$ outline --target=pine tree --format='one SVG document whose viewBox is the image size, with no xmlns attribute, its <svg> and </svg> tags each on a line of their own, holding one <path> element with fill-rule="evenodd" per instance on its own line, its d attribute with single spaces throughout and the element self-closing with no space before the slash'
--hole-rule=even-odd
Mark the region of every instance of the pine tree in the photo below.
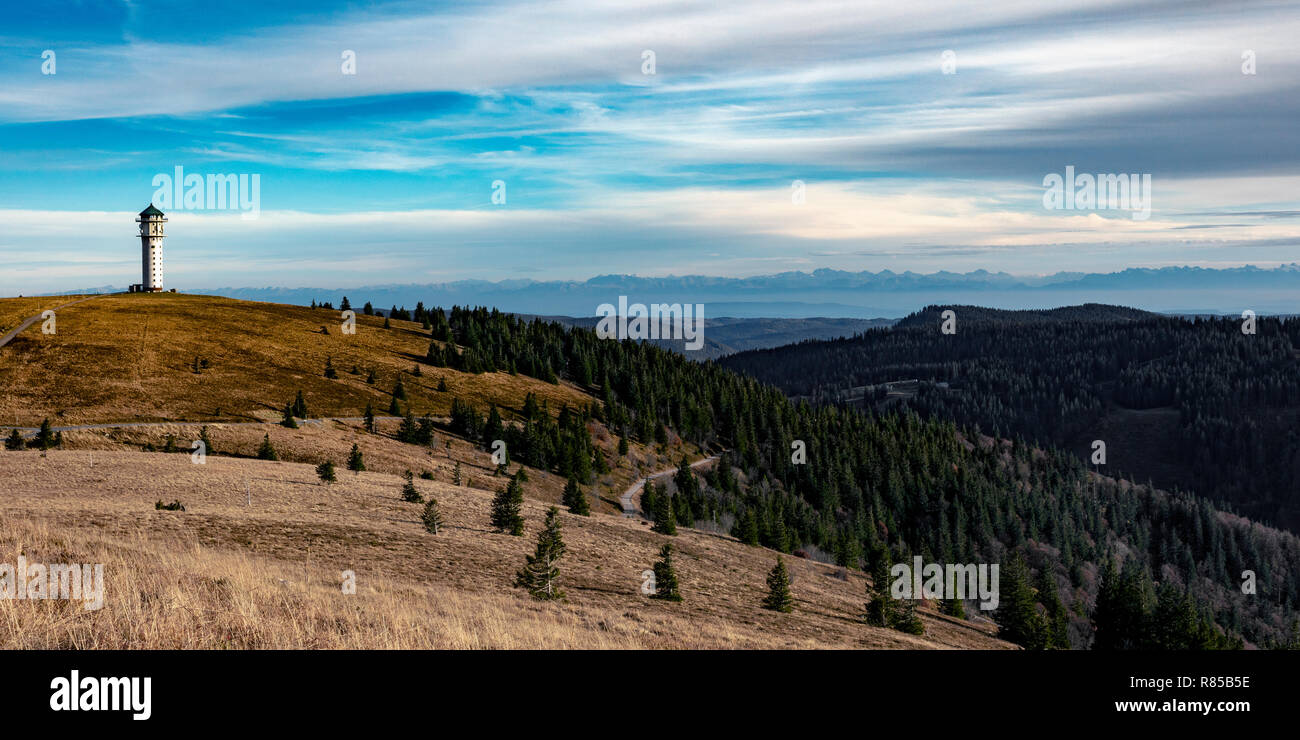
<svg viewBox="0 0 1300 740">
<path fill-rule="evenodd" d="M 293 403 L 292 408 L 292 414 L 297 417 L 306 419 L 310 416 L 309 411 L 301 390 L 299 390 Z"/>
<path fill-rule="evenodd" d="M 1037 600 L 1046 608 L 1044 626 L 1045 648 L 1070 650 L 1068 611 L 1059 598 L 1057 584 L 1050 567 L 1044 567 L 1039 575 Z"/>
<path fill-rule="evenodd" d="M 679 592 L 678 580 L 672 562 L 672 545 L 667 543 L 662 546 L 659 561 L 654 564 L 653 569 L 655 576 L 655 583 L 656 593 L 650 598 L 679 602 L 683 600 Z"/>
<path fill-rule="evenodd" d="M 321 481 L 325 483 L 332 483 L 337 480 L 336 476 L 335 467 L 332 461 L 327 460 L 316 466 L 316 472 Z"/>
<path fill-rule="evenodd" d="M 557 581 L 559 571 L 557 563 L 564 553 L 566 549 L 561 537 L 558 507 L 549 507 L 543 528 L 539 533 L 535 554 L 527 557 L 525 566 L 517 572 L 515 586 L 527 589 L 533 597 L 543 600 L 551 600 L 563 598 L 564 592 L 558 588 Z"/>
<path fill-rule="evenodd" d="M 269 439 L 269 434 L 265 434 L 264 439 L 259 448 L 257 455 L 258 459 L 274 461 L 278 460 L 278 456 Z"/>
<path fill-rule="evenodd" d="M 1032 650 L 1040 650 L 1046 648 L 1046 627 L 1036 607 L 1035 595 L 1030 584 L 1030 571 L 1018 551 L 1008 565 L 1001 570 L 999 582 L 999 605 L 993 617 L 999 626 L 998 637 Z"/>
<path fill-rule="evenodd" d="M 374 385 L 376 382 L 376 376 L 374 370 L 370 369 L 368 372 L 365 382 L 370 385 Z"/>
<path fill-rule="evenodd" d="M 652 513 L 654 522 L 652 527 L 652 531 L 662 534 L 673 536 L 677 534 L 676 519 L 671 500 L 666 490 L 657 488 L 652 481 L 647 481 L 645 485 L 652 497 Z"/>
<path fill-rule="evenodd" d="M 767 577 L 768 594 L 763 601 L 764 608 L 785 613 L 791 612 L 793 608 L 793 600 L 790 588 L 790 578 L 782 557 L 778 556 L 776 564 Z"/>
<path fill-rule="evenodd" d="M 623 457 L 626 457 L 629 451 L 629 447 L 626 436 L 621 436 L 618 445 L 618 454 Z"/>
<path fill-rule="evenodd" d="M 435 498 L 431 496 L 427 499 L 421 516 L 421 520 L 426 530 L 431 533 L 436 535 L 443 524 L 438 505 Z"/>
<path fill-rule="evenodd" d="M 368 433 L 375 433 L 375 417 L 373 409 L 370 403 L 368 402 L 363 416 L 364 422 L 364 427 Z"/>
<path fill-rule="evenodd" d="M 282 413 L 281 426 L 292 429 L 297 429 L 298 425 L 294 417 L 293 408 L 293 404 L 287 404 Z"/>
<path fill-rule="evenodd" d="M 409 470 L 404 472 L 405 482 L 402 488 L 401 497 L 402 501 L 410 503 L 423 503 L 423 498 L 413 483 L 413 473 Z"/>
<path fill-rule="evenodd" d="M 358 445 L 354 443 L 349 454 L 347 465 L 348 469 L 358 473 L 366 470 L 363 454 L 360 450 Z"/>
<path fill-rule="evenodd" d="M 753 507 L 747 507 L 738 521 L 736 537 L 744 544 L 754 546 L 759 546 L 759 529 L 756 515 Z"/>
<path fill-rule="evenodd" d="M 924 634 L 924 625 L 916 610 L 916 603 L 915 599 L 905 599 L 899 612 L 894 628 L 900 631 L 908 634 L 919 635 Z"/>
<path fill-rule="evenodd" d="M 204 454 L 209 455 L 215 453 L 215 448 L 210 439 L 207 432 L 208 428 L 205 424 L 200 430 L 199 440 L 203 443 Z"/>
<path fill-rule="evenodd" d="M 838 566 L 857 569 L 860 564 L 859 544 L 856 537 L 848 532 L 842 532 L 836 543 L 836 561 Z"/>
<path fill-rule="evenodd" d="M 964 599 L 955 598 L 943 599 L 940 603 L 940 612 L 943 614 L 965 620 L 966 618 Z"/>
<path fill-rule="evenodd" d="M 1092 649 L 1105 651 L 1139 649 L 1147 643 L 1147 609 L 1141 576 L 1134 561 L 1128 561 L 1122 572 L 1116 570 L 1111 554 L 1106 554 L 1102 577 L 1095 603 L 1093 618 L 1095 633 Z"/>
<path fill-rule="evenodd" d="M 459 462 L 456 462 L 453 470 L 453 484 L 456 486 L 462 486 L 462 479 L 461 466 Z"/>
<path fill-rule="evenodd" d="M 872 583 L 867 588 L 869 599 L 866 605 L 865 621 L 872 626 L 881 627 L 893 627 L 897 622 L 898 605 L 893 599 L 890 589 L 890 573 L 892 562 L 888 548 L 880 546 L 872 553 L 871 562 Z"/>
<path fill-rule="evenodd" d="M 445 379 L 440 377 L 437 387 L 437 392 L 447 392 L 448 390 Z"/>
<path fill-rule="evenodd" d="M 399 400 L 407 400 L 406 392 L 403 384 L 399 376 L 394 386 L 392 393 L 393 398 Z"/>
<path fill-rule="evenodd" d="M 324 372 L 324 376 L 328 379 L 336 379 L 338 376 L 336 369 L 332 366 L 332 357 L 327 356 Z"/>
<path fill-rule="evenodd" d="M 52 429 L 50 420 L 47 416 L 43 420 L 35 441 L 36 446 L 43 451 L 48 449 L 56 444 L 56 439 Z"/>
<path fill-rule="evenodd" d="M 25 446 L 25 442 L 19 430 L 15 428 L 11 432 L 5 443 L 6 448 L 10 450 L 22 450 Z"/>
<path fill-rule="evenodd" d="M 523 519 L 521 513 L 523 496 L 518 474 L 512 478 L 505 488 L 499 489 L 492 503 L 491 518 L 491 523 L 498 531 L 507 533 L 514 536 L 523 536 Z"/>
<path fill-rule="evenodd" d="M 401 412 L 397 398 L 393 397 L 390 401 L 390 404 L 387 411 L 388 415 L 393 416 L 400 416 Z"/>
<path fill-rule="evenodd" d="M 406 443 L 416 443 L 418 434 L 418 427 L 413 412 L 408 408 L 407 412 L 400 425 L 396 437 L 400 441 Z"/>
<path fill-rule="evenodd" d="M 562 502 L 568 509 L 571 513 L 586 516 L 590 514 L 590 508 L 586 497 L 579 486 L 578 482 L 575 478 L 570 477 L 565 487 L 562 498 Z"/>
</svg>

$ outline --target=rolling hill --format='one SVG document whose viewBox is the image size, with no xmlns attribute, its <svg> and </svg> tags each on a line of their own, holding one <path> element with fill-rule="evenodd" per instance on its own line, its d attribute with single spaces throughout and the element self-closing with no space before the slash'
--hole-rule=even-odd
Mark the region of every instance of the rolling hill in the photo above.
<svg viewBox="0 0 1300 740">
<path fill-rule="evenodd" d="M 31 438 L 45 418 L 60 435 L 58 447 L 0 451 L 0 561 L 104 562 L 108 582 L 105 608 L 87 612 L 75 603 L 0 601 L 0 646 L 51 648 L 295 647 L 898 648 L 1005 648 L 988 619 L 957 620 L 922 605 L 923 637 L 865 625 L 860 619 L 868 581 L 862 571 L 788 555 L 797 609 L 787 616 L 759 607 L 776 551 L 745 545 L 704 519 L 672 538 L 650 532 L 648 520 L 623 517 L 617 497 L 637 478 L 707 454 L 706 447 L 669 429 L 661 440 L 634 438 L 620 455 L 617 431 L 598 418 L 578 419 L 608 470 L 592 472 L 583 489 L 597 501 L 592 517 L 560 514 L 569 553 L 560 564 L 565 603 L 539 604 L 511 585 L 548 507 L 562 498 L 564 459 L 543 464 L 545 445 L 521 430 L 567 429 L 576 410 L 600 405 L 590 388 L 566 379 L 550 382 L 509 370 L 468 372 L 426 363 L 431 337 L 419 323 L 359 315 L 356 334 L 342 333 L 337 311 L 177 294 L 104 295 L 58 312 L 56 334 L 27 330 L 0 352 L 0 420 Z M 504 484 L 476 427 L 458 428 L 456 404 L 498 408 L 506 427 L 540 445 L 517 453 L 527 457 L 523 538 L 496 533 L 488 524 L 493 492 Z M 641 591 L 643 576 L 667 540 L 675 545 L 684 604 L 650 601 Z M 368 405 L 382 416 L 395 400 L 402 414 L 430 418 L 437 427 L 427 445 L 402 441 L 398 418 L 381 418 L 371 433 L 360 418 Z M 424 496 L 436 496 L 447 525 L 436 537 L 420 528 L 420 506 L 399 499 L 405 470 Z M 293 430 L 276 423 L 300 390 L 311 412 Z M 195 464 L 189 450 L 201 431 L 213 445 L 203 464 Z M 320 482 L 313 467 L 328 459 L 339 465 L 337 483 Z M 365 454 L 365 473 L 341 469 L 354 443 Z M 2 299 L 0 314 L 18 316 L 41 305 Z M 272 443 L 280 461 L 256 459 L 262 439 Z M 356 594 L 339 589 L 343 571 L 355 573 Z M 182 502 L 184 511 L 156 510 L 156 502 Z"/>
</svg>

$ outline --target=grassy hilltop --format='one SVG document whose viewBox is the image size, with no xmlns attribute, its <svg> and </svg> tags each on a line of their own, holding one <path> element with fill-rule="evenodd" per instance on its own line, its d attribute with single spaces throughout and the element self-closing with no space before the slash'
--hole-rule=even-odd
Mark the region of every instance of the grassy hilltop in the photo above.
<svg viewBox="0 0 1300 740">
<path fill-rule="evenodd" d="M 661 444 L 632 443 L 620 456 L 617 436 L 598 421 L 587 422 L 594 447 L 610 464 L 585 490 L 598 502 L 591 517 L 560 514 L 568 552 L 560 564 L 565 603 L 537 603 L 511 584 L 541 525 L 545 507 L 559 501 L 565 480 L 549 471 L 527 468 L 524 537 L 495 533 L 488 522 L 493 492 L 504 484 L 483 448 L 440 426 L 430 447 L 399 442 L 396 421 L 383 421 L 372 434 L 357 420 L 367 403 L 384 416 L 399 378 L 408 397 L 399 406 L 444 422 L 454 399 L 499 407 L 507 424 L 515 422 L 530 392 L 553 414 L 596 401 L 577 386 L 499 372 L 472 374 L 430 365 L 412 373 L 430 345 L 429 333 L 415 323 L 357 315 L 357 334 L 344 335 L 336 311 L 176 294 L 101 296 L 58 312 L 56 335 L 31 327 L 0 352 L 0 424 L 34 427 L 47 417 L 57 427 L 135 422 L 149 426 L 64 431 L 62 448 L 0 452 L 0 561 L 96 562 L 105 564 L 106 603 L 98 612 L 67 601 L 0 601 L 0 646 L 92 648 L 247 648 L 302 647 L 575 648 L 1004 647 L 988 620 L 959 621 L 922 606 L 926 635 L 914 636 L 861 623 L 867 578 L 860 572 L 785 555 L 793 577 L 795 612 L 783 615 L 760 608 L 775 551 L 744 545 L 724 533 L 683 528 L 673 539 L 650 532 L 647 521 L 622 517 L 617 499 L 635 479 L 707 453 L 672 434 Z M 649 600 L 641 591 L 643 576 L 665 541 L 673 542 L 684 603 Z M 446 526 L 432 536 L 420 524 L 421 505 L 399 499 L 406 469 L 423 496 L 437 497 Z M 275 423 L 300 389 L 313 417 L 350 417 L 288 429 Z M 187 452 L 203 424 L 217 453 L 196 466 Z M 0 313 L 18 321 L 46 306 L 0 298 Z M 313 467 L 328 459 L 338 466 L 338 482 L 322 484 Z M 365 454 L 366 472 L 343 469 L 353 443 Z M 264 434 L 273 443 L 280 462 L 254 459 Z M 356 594 L 341 591 L 342 572 L 355 573 Z M 158 501 L 181 500 L 185 511 L 154 510 Z M 327 357 L 339 376 L 324 377 Z M 195 357 L 208 363 L 195 373 Z"/>
</svg>

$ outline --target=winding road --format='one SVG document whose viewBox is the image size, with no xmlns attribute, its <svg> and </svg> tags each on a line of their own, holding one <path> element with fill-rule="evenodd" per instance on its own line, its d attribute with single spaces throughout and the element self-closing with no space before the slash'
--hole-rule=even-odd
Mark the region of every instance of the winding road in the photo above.
<svg viewBox="0 0 1300 740">
<path fill-rule="evenodd" d="M 634 517 L 637 513 L 634 497 L 644 486 L 647 481 L 676 473 L 677 467 L 672 467 L 641 478 L 634 482 L 620 498 L 625 517 Z M 690 464 L 690 468 L 694 469 L 720 459 L 718 454 Z"/>
</svg>

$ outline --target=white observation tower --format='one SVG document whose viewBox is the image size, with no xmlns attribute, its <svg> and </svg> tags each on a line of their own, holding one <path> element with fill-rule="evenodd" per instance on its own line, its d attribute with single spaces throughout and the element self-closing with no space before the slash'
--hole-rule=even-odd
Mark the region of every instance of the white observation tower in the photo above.
<svg viewBox="0 0 1300 740">
<path fill-rule="evenodd" d="M 140 224 L 139 235 L 141 239 L 142 251 L 142 282 L 137 289 L 146 292 L 163 292 L 163 254 L 164 224 L 167 220 L 162 212 L 151 203 L 139 216 L 135 221 Z"/>
</svg>

